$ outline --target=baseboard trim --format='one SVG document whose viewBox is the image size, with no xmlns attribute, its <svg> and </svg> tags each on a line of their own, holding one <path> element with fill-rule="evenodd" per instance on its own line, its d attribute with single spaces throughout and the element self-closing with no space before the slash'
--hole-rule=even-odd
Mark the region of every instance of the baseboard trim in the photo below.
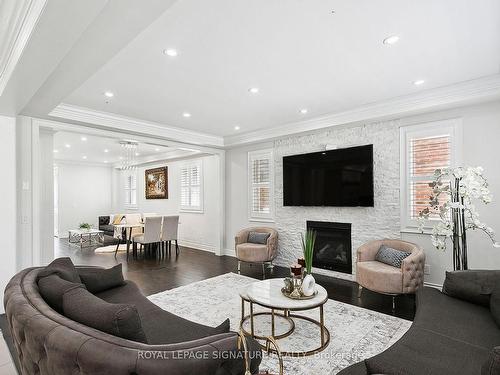
<svg viewBox="0 0 500 375">
<path fill-rule="evenodd" d="M 442 290 L 443 285 L 441 284 L 432 283 L 424 282 L 424 286 L 435 288 L 441 290 Z"/>
<path fill-rule="evenodd" d="M 178 240 L 179 246 L 182 246 L 191 248 L 208 252 L 215 253 L 215 247 L 211 245 L 208 245 L 200 243 L 194 241 L 184 240 Z"/>
<path fill-rule="evenodd" d="M 223 249 L 222 255 L 234 257 L 236 258 L 236 254 L 234 249 Z"/>
</svg>

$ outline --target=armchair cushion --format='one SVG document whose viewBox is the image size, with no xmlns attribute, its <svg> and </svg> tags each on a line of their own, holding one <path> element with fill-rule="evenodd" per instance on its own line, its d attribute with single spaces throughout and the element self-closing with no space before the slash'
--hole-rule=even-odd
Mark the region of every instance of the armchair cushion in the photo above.
<svg viewBox="0 0 500 375">
<path fill-rule="evenodd" d="M 238 259 L 248 262 L 264 262 L 269 261 L 268 253 L 268 249 L 266 245 L 249 243 L 244 243 L 236 245 L 236 251 Z"/>
<path fill-rule="evenodd" d="M 494 270 L 469 270 L 463 271 L 446 272 L 446 278 L 443 287 L 443 292 L 449 296 L 461 299 L 476 304 L 482 305 L 486 307 L 490 305 L 490 297 L 495 287 L 495 285 L 500 283 L 500 271 Z"/>
<path fill-rule="evenodd" d="M 376 255 L 374 260 L 390 265 L 394 267 L 400 268 L 403 260 L 411 254 L 411 253 L 406 252 L 398 250 L 388 247 L 382 244 Z"/>
<path fill-rule="evenodd" d="M 79 275 L 83 283 L 90 292 L 94 294 L 113 288 L 124 285 L 124 280 L 122 270 L 122 265 L 121 263 L 109 269 L 96 268 L 85 268 L 79 270 Z"/>
<path fill-rule="evenodd" d="M 402 288 L 403 284 L 403 274 L 401 269 L 376 261 L 357 262 L 357 280 L 360 285 L 376 292 L 398 294 L 403 292 Z"/>
<path fill-rule="evenodd" d="M 247 241 L 248 243 L 261 244 L 267 244 L 267 241 L 271 234 L 269 233 L 250 231 L 248 235 L 248 239 Z"/>
</svg>

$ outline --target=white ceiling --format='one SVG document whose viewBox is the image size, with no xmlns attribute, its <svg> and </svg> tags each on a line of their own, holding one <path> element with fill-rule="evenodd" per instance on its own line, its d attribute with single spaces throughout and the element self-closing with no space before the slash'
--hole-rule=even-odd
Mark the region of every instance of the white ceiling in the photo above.
<svg viewBox="0 0 500 375">
<path fill-rule="evenodd" d="M 192 130 L 223 136 L 270 128 L 326 114 L 343 111 L 371 103 L 499 73 L 500 63 L 500 1 L 496 0 L 361 0 L 354 2 L 350 0 L 213 0 L 209 1 L 179 0 L 75 91 L 63 101 L 70 104 Z M 401 39 L 396 45 L 383 45 L 383 38 L 397 34 Z M 161 52 L 167 48 L 176 48 L 180 54 L 172 59 Z M 103 92 L 110 90 L 116 95 L 107 104 Z M 253 86 L 261 88 L 259 94 L 253 96 L 247 90 Z M 424 78 L 424 85 L 416 86 L 411 82 Z M 298 113 L 302 107 L 309 110 L 306 115 Z M 183 112 L 192 113 L 191 118 L 183 118 Z"/>
<path fill-rule="evenodd" d="M 120 163 L 125 154 L 120 143 L 121 139 L 60 131 L 54 134 L 54 157 L 55 161 L 68 161 L 84 163 L 93 163 L 113 165 Z M 174 148 L 151 144 L 143 143 L 139 143 L 137 150 L 137 161 L 165 160 L 175 153 L 177 157 L 179 151 Z"/>
</svg>

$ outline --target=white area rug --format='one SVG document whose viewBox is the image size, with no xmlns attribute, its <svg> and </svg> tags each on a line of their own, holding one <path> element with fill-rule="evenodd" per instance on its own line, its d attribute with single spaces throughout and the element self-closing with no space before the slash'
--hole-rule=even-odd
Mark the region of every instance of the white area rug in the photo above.
<svg viewBox="0 0 500 375">
<path fill-rule="evenodd" d="M 114 253 L 116 250 L 116 244 L 114 245 L 110 245 L 102 247 L 97 248 L 93 251 L 96 253 Z M 126 251 L 126 244 L 120 244 L 118 251 Z"/>
<path fill-rule="evenodd" d="M 331 335 L 330 345 L 323 351 L 313 356 L 301 358 L 285 358 L 285 375 L 333 375 L 348 366 L 379 353 L 394 343 L 407 331 L 411 324 L 409 321 L 332 300 L 328 300 L 324 307 L 325 323 Z M 257 280 L 232 273 L 226 274 L 149 296 L 150 300 L 165 310 L 201 324 L 216 326 L 229 317 L 231 322 L 231 330 L 238 331 L 241 312 L 241 303 L 239 291 Z M 311 323 L 295 319 L 296 327 L 295 332 L 286 338 L 278 341 L 281 351 L 302 348 L 310 349 L 319 346 L 319 328 Z M 278 362 L 275 355 L 264 356 L 260 370 L 268 369 L 276 374 L 278 368 Z M 270 321 L 266 316 L 256 318 L 257 334 L 269 332 Z M 319 320 L 319 308 L 309 312 L 299 313 Z M 277 333 L 283 332 L 287 323 L 280 319 L 277 329 Z M 266 310 L 258 307 L 256 311 Z M 245 311 L 248 315 L 248 303 Z"/>
</svg>

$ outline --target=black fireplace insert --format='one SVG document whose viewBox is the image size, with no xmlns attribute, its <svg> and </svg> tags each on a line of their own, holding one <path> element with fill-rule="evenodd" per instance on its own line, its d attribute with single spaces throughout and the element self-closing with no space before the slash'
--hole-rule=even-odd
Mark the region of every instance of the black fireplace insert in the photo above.
<svg viewBox="0 0 500 375">
<path fill-rule="evenodd" d="M 345 273 L 352 274 L 352 255 L 351 232 L 351 223 L 324 222 L 318 221 L 307 221 L 307 229 L 313 229 L 316 233 L 316 239 L 313 260 L 313 267 L 336 271 Z"/>
</svg>

